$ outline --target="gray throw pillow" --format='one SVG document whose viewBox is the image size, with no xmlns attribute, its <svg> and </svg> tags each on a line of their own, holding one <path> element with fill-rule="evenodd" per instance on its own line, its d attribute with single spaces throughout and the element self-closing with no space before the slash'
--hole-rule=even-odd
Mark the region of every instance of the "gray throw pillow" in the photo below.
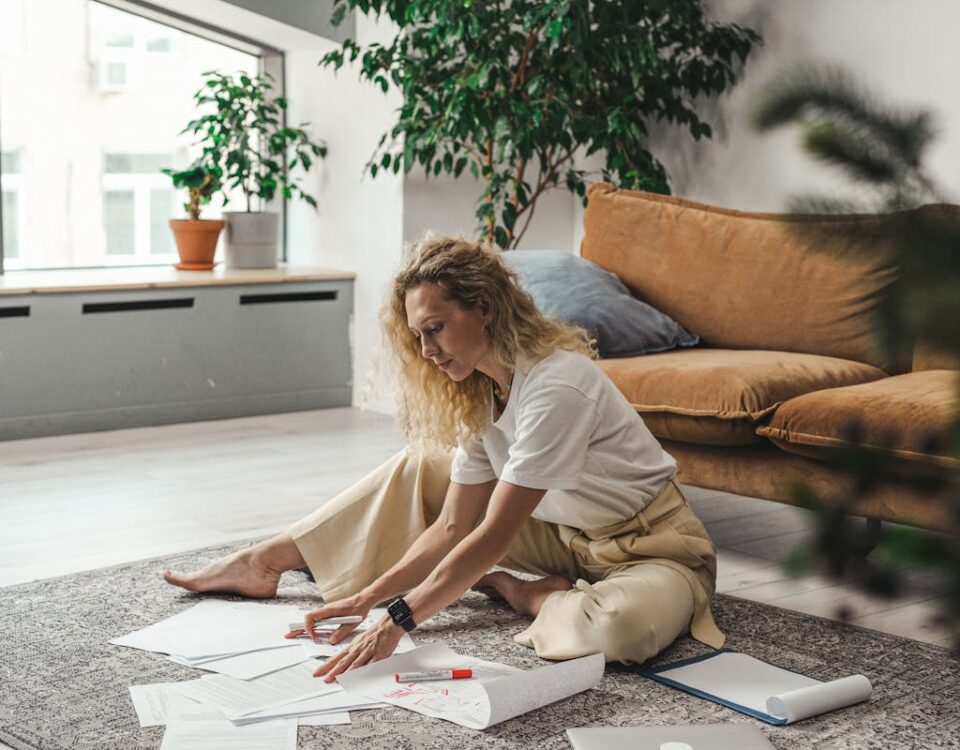
<svg viewBox="0 0 960 750">
<path fill-rule="evenodd" d="M 521 287 L 530 294 L 543 313 L 583 327 L 596 339 L 600 356 L 604 358 L 629 357 L 698 345 L 699 337 L 690 333 L 671 318 L 633 296 L 618 276 L 589 261 L 565 252 L 549 250 L 514 250 L 503 253 L 503 257 L 518 275 Z"/>
</svg>

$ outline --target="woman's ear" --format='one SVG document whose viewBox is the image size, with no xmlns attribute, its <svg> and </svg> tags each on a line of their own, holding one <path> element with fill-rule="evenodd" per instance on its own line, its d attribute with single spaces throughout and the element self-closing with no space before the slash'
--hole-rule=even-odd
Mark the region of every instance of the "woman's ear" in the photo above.
<svg viewBox="0 0 960 750">
<path fill-rule="evenodd" d="M 492 322 L 492 307 L 489 301 L 485 298 L 480 298 L 478 305 L 478 309 L 480 310 L 484 323 L 488 324 Z"/>
</svg>

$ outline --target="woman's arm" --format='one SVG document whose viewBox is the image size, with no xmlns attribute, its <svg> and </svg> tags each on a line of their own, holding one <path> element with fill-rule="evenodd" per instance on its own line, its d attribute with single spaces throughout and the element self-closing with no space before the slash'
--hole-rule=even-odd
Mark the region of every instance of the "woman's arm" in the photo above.
<svg viewBox="0 0 960 750">
<path fill-rule="evenodd" d="M 482 484 L 468 485 L 450 482 L 438 519 L 418 537 L 399 561 L 363 590 L 354 595 L 309 612 L 305 617 L 306 632 L 312 632 L 313 624 L 329 617 L 358 614 L 365 616 L 374 605 L 407 592 L 422 583 L 444 557 L 476 526 L 486 507 L 496 484 L 496 479 Z M 331 637 L 331 644 L 339 642 L 355 629 L 356 625 L 343 625 Z M 291 631 L 290 636 L 302 631 Z"/>
<path fill-rule="evenodd" d="M 491 567 L 503 558 L 517 534 L 545 494 L 544 490 L 526 488 L 501 481 L 496 484 L 484 520 L 449 552 L 427 578 L 405 597 L 413 612 L 413 620 L 420 624 L 457 599 Z M 354 640 L 348 648 L 328 660 L 315 674 L 324 675 L 327 682 L 331 682 L 343 672 L 386 657 L 392 653 L 404 631 L 386 617 L 375 626 Z"/>
<path fill-rule="evenodd" d="M 357 595 L 373 605 L 398 596 L 421 584 L 447 554 L 474 529 L 488 504 L 497 482 L 492 480 L 483 484 L 467 485 L 451 482 L 438 519 L 414 543 L 397 563 Z"/>
<path fill-rule="evenodd" d="M 484 521 L 446 556 L 440 565 L 415 589 L 405 597 L 416 623 L 422 623 L 456 600 L 506 555 L 514 539 L 544 495 L 546 490 L 527 488 L 500 481 L 494 490 Z"/>
</svg>

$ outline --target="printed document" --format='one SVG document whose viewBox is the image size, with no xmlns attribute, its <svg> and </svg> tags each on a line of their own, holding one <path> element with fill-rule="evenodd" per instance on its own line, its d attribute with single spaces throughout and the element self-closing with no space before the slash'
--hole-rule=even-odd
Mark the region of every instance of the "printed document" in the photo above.
<svg viewBox="0 0 960 750">
<path fill-rule="evenodd" d="M 171 720 L 165 732 L 160 750 L 223 750 L 228 747 L 232 750 L 297 750 L 297 720 L 273 721 L 241 727 L 237 727 L 225 719 L 207 721 Z"/>
<path fill-rule="evenodd" d="M 484 729 L 506 720 L 586 690 L 598 684 L 604 674 L 605 662 L 603 654 L 596 654 L 524 672 L 506 665 L 457 654 L 442 644 L 435 643 L 341 674 L 338 680 L 346 691 L 379 700 L 429 716 L 444 719 L 468 728 Z M 449 669 L 473 669 L 474 679 L 432 681 L 397 684 L 393 674 L 400 672 L 443 670 Z"/>
<path fill-rule="evenodd" d="M 219 710 L 229 719 L 235 720 L 255 712 L 313 697 L 339 691 L 339 685 L 325 683 L 322 679 L 313 677 L 316 664 L 307 662 L 268 674 L 249 681 L 218 674 L 208 676 L 201 680 L 184 683 L 177 689 L 181 694 Z"/>
<path fill-rule="evenodd" d="M 178 656 L 168 656 L 169 660 L 182 665 L 227 675 L 238 679 L 249 680 L 308 660 L 312 657 L 300 648 L 288 648 L 282 647 L 254 651 L 210 659 L 191 660 Z"/>
</svg>

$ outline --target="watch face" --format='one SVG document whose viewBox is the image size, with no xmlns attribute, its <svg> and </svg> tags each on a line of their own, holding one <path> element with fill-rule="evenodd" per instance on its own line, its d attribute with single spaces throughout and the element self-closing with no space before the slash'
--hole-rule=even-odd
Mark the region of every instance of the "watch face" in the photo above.
<svg viewBox="0 0 960 750">
<path fill-rule="evenodd" d="M 388 608 L 388 612 L 394 623 L 399 624 L 405 620 L 412 616 L 412 611 L 408 604 L 401 598 L 393 602 Z"/>
</svg>

